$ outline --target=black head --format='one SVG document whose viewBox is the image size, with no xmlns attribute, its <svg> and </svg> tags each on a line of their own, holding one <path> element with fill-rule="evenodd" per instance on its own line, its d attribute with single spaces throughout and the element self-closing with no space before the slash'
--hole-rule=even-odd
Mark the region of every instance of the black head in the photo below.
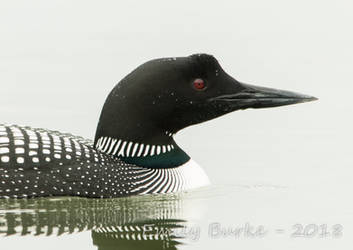
<svg viewBox="0 0 353 250">
<path fill-rule="evenodd" d="M 152 140 L 162 133 L 174 133 L 188 126 L 206 121 L 236 110 L 250 108 L 260 108 L 273 107 L 315 100 L 315 98 L 291 92 L 253 86 L 241 83 L 230 76 L 222 69 L 218 62 L 213 56 L 205 54 L 196 54 L 188 57 L 167 58 L 152 60 L 141 65 L 117 84 L 108 97 L 103 109 L 97 131 L 96 140 L 98 135 L 114 136 L 118 133 L 120 137 L 137 141 Z"/>
</svg>

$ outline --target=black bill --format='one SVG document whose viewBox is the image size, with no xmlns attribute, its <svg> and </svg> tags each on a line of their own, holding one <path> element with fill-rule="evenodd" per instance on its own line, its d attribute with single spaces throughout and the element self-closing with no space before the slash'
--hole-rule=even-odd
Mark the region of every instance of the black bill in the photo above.
<svg viewBox="0 0 353 250">
<path fill-rule="evenodd" d="M 240 84 L 243 89 L 233 94 L 227 94 L 208 99 L 212 101 L 225 104 L 234 110 L 240 109 L 255 108 L 266 108 L 275 107 L 294 104 L 308 102 L 313 101 L 318 99 L 316 97 L 310 96 L 288 91 L 269 88 L 256 86 L 248 84 L 240 83 Z"/>
</svg>

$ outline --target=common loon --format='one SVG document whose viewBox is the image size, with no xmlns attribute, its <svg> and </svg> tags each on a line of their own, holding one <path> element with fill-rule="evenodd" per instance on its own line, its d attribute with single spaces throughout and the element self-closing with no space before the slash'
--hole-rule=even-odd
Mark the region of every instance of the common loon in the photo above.
<svg viewBox="0 0 353 250">
<path fill-rule="evenodd" d="M 42 129 L 13 125 L 0 125 L 0 198 L 16 198 L 54 196 L 76 196 L 104 198 L 144 194 L 177 192 L 208 185 L 209 181 L 205 172 L 174 142 L 173 135 L 185 127 L 212 119 L 236 110 L 251 108 L 267 108 L 311 101 L 317 98 L 292 92 L 255 86 L 239 82 L 226 73 L 213 56 L 205 54 L 195 54 L 187 57 L 165 58 L 148 61 L 130 73 L 115 86 L 105 101 L 98 124 L 94 142 L 73 135 Z"/>
</svg>

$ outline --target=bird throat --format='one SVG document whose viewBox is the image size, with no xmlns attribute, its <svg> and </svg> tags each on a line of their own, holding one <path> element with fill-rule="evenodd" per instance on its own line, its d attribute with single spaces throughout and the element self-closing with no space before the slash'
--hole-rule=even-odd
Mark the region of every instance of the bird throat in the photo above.
<svg viewBox="0 0 353 250">
<path fill-rule="evenodd" d="M 164 168 L 172 168 L 180 166 L 190 160 L 190 158 L 174 141 L 170 135 L 166 131 L 165 136 L 171 137 L 167 140 L 164 138 L 163 143 L 154 143 L 138 142 L 110 137 L 104 136 L 98 138 L 95 144 L 96 149 L 104 153 L 117 157 L 126 163 L 136 165 L 142 167 L 157 169 Z M 164 142 L 169 140 L 169 144 Z"/>
</svg>

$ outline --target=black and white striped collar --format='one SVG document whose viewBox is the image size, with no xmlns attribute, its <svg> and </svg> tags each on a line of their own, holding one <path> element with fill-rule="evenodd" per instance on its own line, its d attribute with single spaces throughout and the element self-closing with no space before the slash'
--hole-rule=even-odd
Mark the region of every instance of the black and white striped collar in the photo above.
<svg viewBox="0 0 353 250">
<path fill-rule="evenodd" d="M 120 157 L 142 157 L 158 155 L 164 153 L 172 151 L 176 147 L 172 143 L 165 145 L 154 145 L 134 142 L 126 140 L 119 139 L 108 137 L 100 137 L 97 142 L 95 146 L 98 150 L 102 152 Z"/>
<path fill-rule="evenodd" d="M 119 139 L 106 136 L 103 136 L 98 139 L 95 145 L 96 149 L 104 153 L 115 156 L 127 163 L 134 164 L 142 167 L 155 168 L 171 168 L 181 166 L 191 159 L 184 151 L 177 146 L 173 140 L 168 144 L 148 144 Z"/>
</svg>

